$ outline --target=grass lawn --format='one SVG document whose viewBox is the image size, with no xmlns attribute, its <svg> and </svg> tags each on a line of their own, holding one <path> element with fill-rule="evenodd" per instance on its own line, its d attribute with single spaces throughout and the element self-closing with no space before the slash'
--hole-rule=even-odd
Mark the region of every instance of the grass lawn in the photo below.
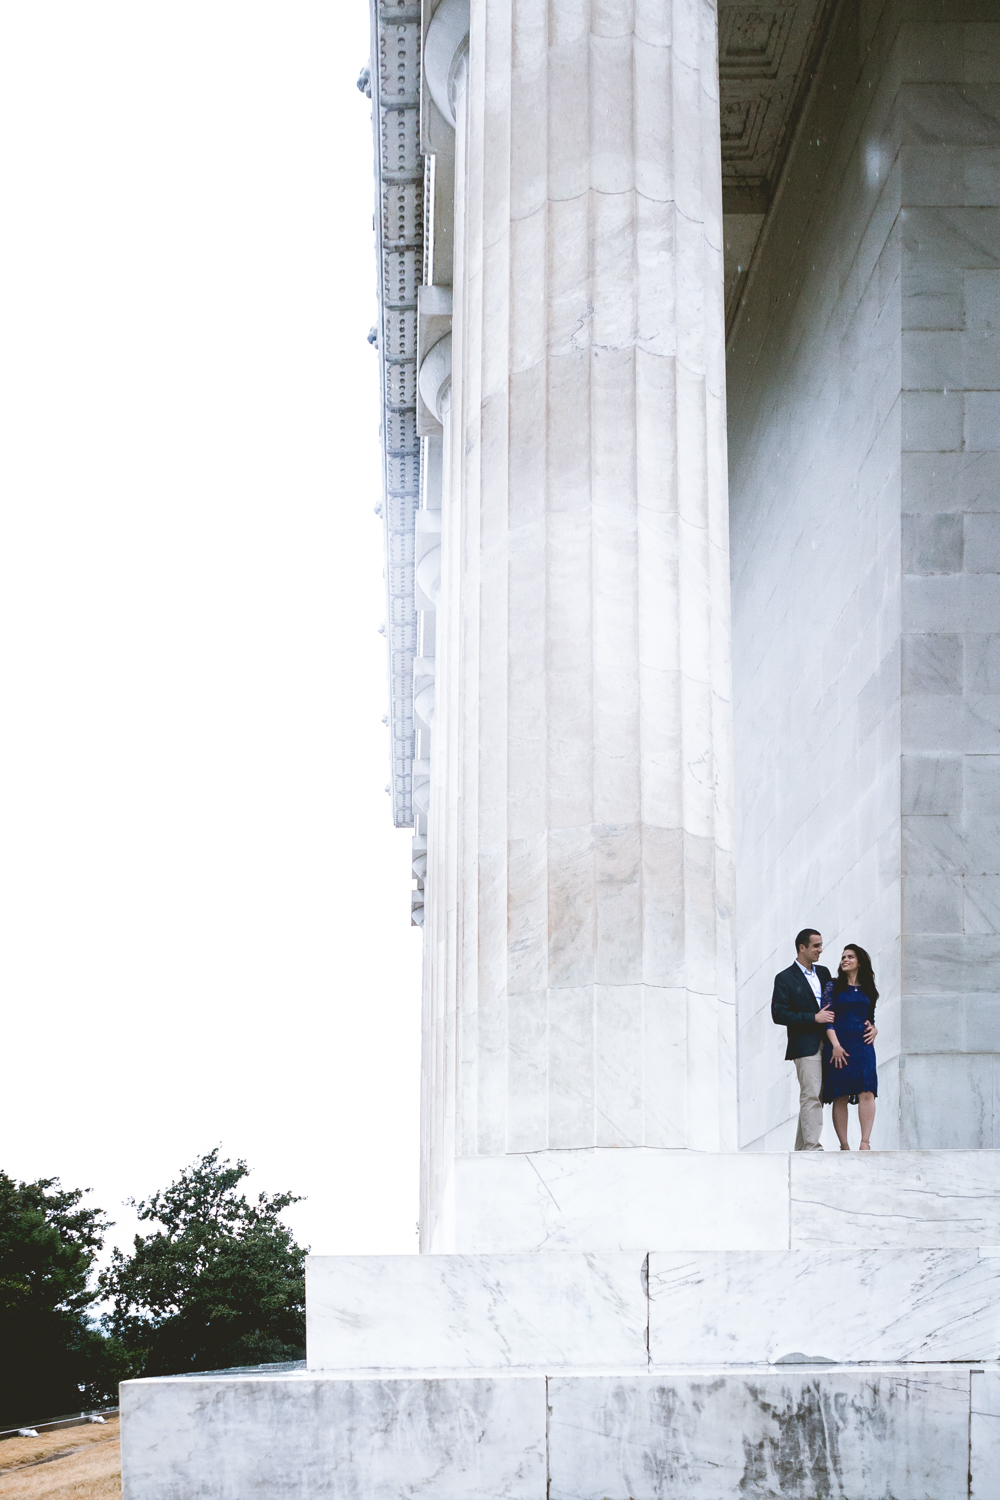
<svg viewBox="0 0 1000 1500">
<path fill-rule="evenodd" d="M 104 1425 L 90 1425 L 65 1429 L 35 1438 L 14 1438 L 0 1442 L 0 1500 L 119 1500 L 121 1493 L 120 1476 L 119 1419 L 113 1417 Z"/>
</svg>

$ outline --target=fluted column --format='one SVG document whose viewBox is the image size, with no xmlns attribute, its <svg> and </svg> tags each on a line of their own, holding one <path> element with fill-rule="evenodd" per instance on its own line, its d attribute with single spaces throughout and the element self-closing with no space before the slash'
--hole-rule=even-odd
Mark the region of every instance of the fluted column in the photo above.
<svg viewBox="0 0 1000 1500">
<path fill-rule="evenodd" d="M 450 794 L 462 808 L 455 853 L 455 1148 L 459 1155 L 522 1153 L 548 1148 L 646 1146 L 733 1149 L 735 1142 L 729 611 L 720 150 L 715 5 L 705 0 L 476 0 L 472 7 L 465 114 L 459 111 L 451 449 L 449 600 Z"/>
</svg>

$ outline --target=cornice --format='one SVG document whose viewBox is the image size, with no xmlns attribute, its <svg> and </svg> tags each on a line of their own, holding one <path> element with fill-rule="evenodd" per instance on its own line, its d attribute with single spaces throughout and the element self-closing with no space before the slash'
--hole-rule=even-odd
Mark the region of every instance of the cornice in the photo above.
<svg viewBox="0 0 1000 1500">
<path fill-rule="evenodd" d="M 424 163 L 419 144 L 421 20 L 420 5 L 389 0 L 372 0 L 372 103 L 376 188 L 376 224 L 379 310 L 378 337 L 382 400 L 383 506 L 391 759 L 390 787 L 395 826 L 413 826 L 413 762 L 415 751 L 413 708 L 413 666 L 417 648 L 417 615 L 414 596 L 414 526 L 420 492 L 420 441 L 417 431 L 417 291 L 423 279 L 424 227 Z"/>
</svg>

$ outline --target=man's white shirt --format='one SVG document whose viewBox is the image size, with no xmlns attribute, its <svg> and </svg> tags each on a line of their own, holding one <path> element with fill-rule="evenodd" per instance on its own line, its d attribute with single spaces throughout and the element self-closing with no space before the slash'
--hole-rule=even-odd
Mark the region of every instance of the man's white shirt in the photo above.
<svg viewBox="0 0 1000 1500">
<path fill-rule="evenodd" d="M 817 1001 L 821 1001 L 822 991 L 822 986 L 815 968 L 808 970 L 796 960 L 796 965 L 804 975 Z"/>
</svg>

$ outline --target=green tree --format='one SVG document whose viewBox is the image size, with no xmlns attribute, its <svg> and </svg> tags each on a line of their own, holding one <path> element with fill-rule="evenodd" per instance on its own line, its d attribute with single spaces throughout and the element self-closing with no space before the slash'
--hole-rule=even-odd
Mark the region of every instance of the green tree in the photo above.
<svg viewBox="0 0 1000 1500">
<path fill-rule="evenodd" d="M 113 1351 L 87 1314 L 95 1299 L 90 1272 L 110 1225 L 100 1209 L 82 1206 L 84 1190 L 64 1190 L 56 1178 L 20 1183 L 0 1170 L 0 1427 L 22 1425 L 103 1403 L 113 1396 L 117 1373 Z"/>
<path fill-rule="evenodd" d="M 148 1235 L 136 1235 L 130 1257 L 116 1249 L 100 1280 L 101 1291 L 114 1305 L 103 1321 L 106 1329 L 135 1362 L 138 1373 L 156 1375 L 303 1359 L 305 1338 L 304 1258 L 307 1252 L 295 1244 L 290 1230 L 280 1222 L 281 1212 L 299 1199 L 288 1193 L 260 1194 L 253 1204 L 237 1189 L 249 1170 L 244 1161 L 220 1160 L 217 1148 L 188 1167 L 171 1186 L 134 1205 L 140 1220 L 162 1226 Z"/>
</svg>

